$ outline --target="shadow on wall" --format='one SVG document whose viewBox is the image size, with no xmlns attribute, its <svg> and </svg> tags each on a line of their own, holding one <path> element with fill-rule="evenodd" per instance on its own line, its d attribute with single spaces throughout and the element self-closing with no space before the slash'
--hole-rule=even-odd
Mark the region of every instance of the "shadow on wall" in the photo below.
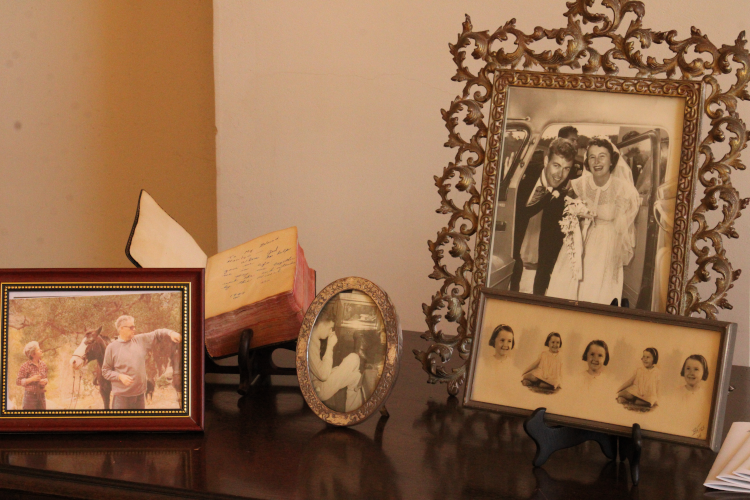
<svg viewBox="0 0 750 500">
<path fill-rule="evenodd" d="M 130 267 L 124 253 L 141 187 L 147 189 L 196 239 L 206 253 L 216 253 L 216 172 L 213 64 L 213 10 L 211 2 L 192 0 L 173 0 L 158 2 L 100 2 L 76 0 L 52 5 L 37 1 L 0 5 L 0 26 L 9 44 L 12 63 L 0 65 L 0 84 L 9 91 L 0 97 L 0 114 L 7 117 L 0 133 L 0 145 L 7 153 L 0 166 L 11 177 L 0 189 L 0 258 L 3 267 Z"/>
</svg>

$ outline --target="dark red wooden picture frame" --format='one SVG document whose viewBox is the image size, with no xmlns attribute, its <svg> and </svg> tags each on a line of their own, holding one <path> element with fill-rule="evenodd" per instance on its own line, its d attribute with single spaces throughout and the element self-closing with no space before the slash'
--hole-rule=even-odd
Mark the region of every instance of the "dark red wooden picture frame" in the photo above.
<svg viewBox="0 0 750 500">
<path fill-rule="evenodd" d="M 0 379 L 2 383 L 0 387 L 0 432 L 115 431 L 202 431 L 204 426 L 204 269 L 0 269 L 0 295 L 2 302 L 0 310 Z M 183 380 L 183 399 L 186 403 L 180 411 L 154 410 L 125 411 L 111 410 L 50 410 L 38 412 L 32 415 L 6 409 L 6 387 L 12 374 L 8 374 L 7 363 L 9 334 L 8 293 L 12 290 L 18 290 L 20 286 L 44 291 L 67 290 L 99 291 L 116 290 L 180 290 L 184 292 L 182 315 L 187 327 L 183 336 L 183 366 L 187 367 Z"/>
</svg>

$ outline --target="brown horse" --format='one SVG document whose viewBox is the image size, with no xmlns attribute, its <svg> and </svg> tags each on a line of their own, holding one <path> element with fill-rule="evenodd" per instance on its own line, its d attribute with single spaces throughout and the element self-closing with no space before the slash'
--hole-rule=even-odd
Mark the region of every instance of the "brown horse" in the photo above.
<svg viewBox="0 0 750 500">
<path fill-rule="evenodd" d="M 74 370 L 78 370 L 83 366 L 92 361 L 97 361 L 97 365 L 94 372 L 94 384 L 99 387 L 99 391 L 103 401 L 104 409 L 110 409 L 110 404 L 111 382 L 104 377 L 102 373 L 102 368 L 107 345 L 112 341 L 109 337 L 101 335 L 102 327 L 85 332 L 82 342 L 74 352 L 70 361 L 71 366 Z"/>
<path fill-rule="evenodd" d="M 170 340 L 161 340 L 154 343 L 146 359 L 147 379 L 147 399 L 153 393 L 155 386 L 155 380 L 166 374 L 170 364 L 172 368 L 171 384 L 177 393 L 178 401 L 181 402 L 182 384 L 182 343 L 175 343 Z"/>
</svg>

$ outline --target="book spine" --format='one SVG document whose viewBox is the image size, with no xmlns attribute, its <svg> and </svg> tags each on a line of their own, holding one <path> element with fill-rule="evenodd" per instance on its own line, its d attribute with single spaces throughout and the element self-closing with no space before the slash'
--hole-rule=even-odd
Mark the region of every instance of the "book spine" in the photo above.
<svg viewBox="0 0 750 500">
<path fill-rule="evenodd" d="M 243 327 L 235 325 L 225 325 L 224 332 L 220 335 L 206 338 L 206 347 L 210 356 L 219 358 L 236 354 L 238 350 L 241 333 L 245 328 L 253 329 L 253 337 L 249 347 L 254 348 L 296 339 L 302 322 L 296 314 L 282 316 L 278 316 L 270 320 Z M 209 326 L 207 321 L 207 330 Z"/>
<path fill-rule="evenodd" d="M 305 257 L 304 252 L 299 244 L 297 246 L 297 262 L 295 278 L 293 292 L 294 304 L 289 304 L 297 311 L 305 311 L 309 304 L 306 300 L 307 290 L 306 283 L 308 278 L 309 270 Z"/>
</svg>

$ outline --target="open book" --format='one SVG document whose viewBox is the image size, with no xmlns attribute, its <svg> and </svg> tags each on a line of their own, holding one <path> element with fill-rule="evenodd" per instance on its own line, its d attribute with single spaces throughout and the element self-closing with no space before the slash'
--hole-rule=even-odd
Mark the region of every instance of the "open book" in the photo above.
<svg viewBox="0 0 750 500">
<path fill-rule="evenodd" d="M 237 353 L 241 331 L 250 327 L 254 332 L 251 348 L 278 343 L 297 338 L 304 315 L 315 295 L 315 271 L 308 267 L 304 253 L 297 240 L 297 228 L 293 227 L 267 234 L 208 258 L 188 232 L 165 212 L 146 191 L 141 190 L 134 223 L 126 248 L 126 255 L 137 267 L 206 267 L 205 300 L 205 336 L 206 348 L 212 357 L 224 357 Z"/>
</svg>

